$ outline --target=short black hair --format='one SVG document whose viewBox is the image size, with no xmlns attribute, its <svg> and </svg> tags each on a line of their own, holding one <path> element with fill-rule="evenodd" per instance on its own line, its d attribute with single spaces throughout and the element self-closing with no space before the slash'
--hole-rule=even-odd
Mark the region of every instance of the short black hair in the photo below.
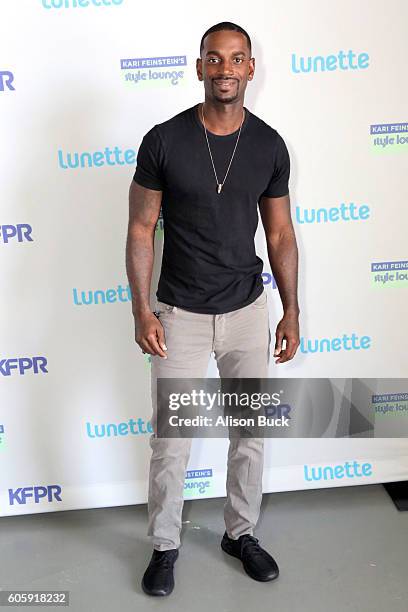
<svg viewBox="0 0 408 612">
<path fill-rule="evenodd" d="M 210 34 L 214 32 L 225 30 L 238 32 L 242 34 L 246 37 L 250 53 L 252 52 L 252 46 L 250 37 L 244 29 L 238 25 L 231 22 L 225 21 L 214 25 L 207 30 L 203 35 L 200 44 L 200 56 L 201 56 L 204 44 L 204 39 Z"/>
</svg>

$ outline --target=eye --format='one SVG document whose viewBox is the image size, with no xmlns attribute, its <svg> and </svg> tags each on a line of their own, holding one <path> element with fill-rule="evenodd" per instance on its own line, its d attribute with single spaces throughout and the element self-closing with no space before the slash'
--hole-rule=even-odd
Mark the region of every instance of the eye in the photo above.
<svg viewBox="0 0 408 612">
<path fill-rule="evenodd" d="M 214 57 L 211 57 L 207 58 L 207 61 L 210 63 L 217 62 L 218 60 L 219 59 Z"/>
<path fill-rule="evenodd" d="M 235 61 L 238 63 L 242 63 L 244 62 L 244 58 L 235 58 Z"/>
</svg>

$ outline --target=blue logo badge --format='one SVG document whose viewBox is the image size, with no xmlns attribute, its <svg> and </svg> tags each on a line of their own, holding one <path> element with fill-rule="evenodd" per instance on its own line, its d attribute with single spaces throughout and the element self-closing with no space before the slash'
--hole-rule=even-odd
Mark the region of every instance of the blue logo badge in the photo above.
<svg viewBox="0 0 408 612">
<path fill-rule="evenodd" d="M 11 91 L 15 91 L 15 88 L 13 84 L 14 78 L 14 74 L 10 71 L 1 71 L 0 69 L 0 92 L 3 92 L 7 90 Z"/>
<path fill-rule="evenodd" d="M 11 242 L 32 242 L 33 240 L 31 235 L 32 229 L 31 225 L 27 224 L 20 224 L 12 225 L 6 224 L 4 225 L 0 225 L 0 242 L 7 244 Z"/>
<path fill-rule="evenodd" d="M 36 356 L 32 357 L 10 358 L 0 359 L 0 375 L 5 376 L 11 376 L 15 371 L 19 375 L 25 375 L 26 371 L 31 371 L 35 374 L 48 373 L 47 367 L 47 358 L 40 356 Z"/>
<path fill-rule="evenodd" d="M 46 486 L 36 486 L 22 487 L 15 489 L 8 489 L 9 497 L 9 504 L 12 505 L 16 504 L 25 505 L 29 499 L 33 499 L 36 504 L 40 503 L 42 501 L 52 502 L 55 501 L 61 502 L 62 500 L 61 495 L 62 487 L 58 485 L 50 485 Z"/>
</svg>

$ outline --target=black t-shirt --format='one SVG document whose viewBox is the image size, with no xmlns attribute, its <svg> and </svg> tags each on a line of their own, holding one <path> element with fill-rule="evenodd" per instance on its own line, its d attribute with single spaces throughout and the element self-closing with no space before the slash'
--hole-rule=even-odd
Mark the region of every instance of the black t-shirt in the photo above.
<svg viewBox="0 0 408 612">
<path fill-rule="evenodd" d="M 221 193 L 217 194 L 217 185 L 203 127 L 198 114 L 198 104 L 153 127 L 144 137 L 138 152 L 134 181 L 147 188 L 162 191 L 162 209 L 164 232 L 162 267 L 156 295 L 159 301 L 198 313 L 219 314 L 237 310 L 255 301 L 263 291 L 263 262 L 256 254 L 254 238 L 258 223 L 258 202 L 261 196 L 280 197 L 288 194 L 290 162 L 286 145 L 276 130 L 245 108 L 245 115 L 240 137 L 231 166 Z M 207 131 L 208 138 L 218 179 L 223 181 L 239 131 L 226 135 L 217 135 Z"/>
</svg>

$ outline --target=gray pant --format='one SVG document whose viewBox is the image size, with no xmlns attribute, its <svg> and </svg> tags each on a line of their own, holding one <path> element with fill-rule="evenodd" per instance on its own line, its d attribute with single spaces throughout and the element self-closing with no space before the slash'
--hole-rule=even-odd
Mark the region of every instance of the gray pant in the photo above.
<svg viewBox="0 0 408 612">
<path fill-rule="evenodd" d="M 160 321 L 164 327 L 168 359 L 152 355 L 151 386 L 153 415 L 151 421 L 153 432 L 149 441 L 152 452 L 150 464 L 148 499 L 148 535 L 152 537 L 153 545 L 156 550 L 166 550 L 180 547 L 185 474 L 190 454 L 191 438 L 157 438 L 157 378 L 205 378 L 210 357 L 213 351 L 221 378 L 267 378 L 271 337 L 269 326 L 267 295 L 265 291 L 251 304 L 230 313 L 215 315 L 194 313 L 156 300 L 155 308 L 160 314 Z M 264 442 L 263 438 L 236 438 L 230 440 L 228 453 L 226 486 L 227 498 L 224 507 L 224 519 L 228 536 L 237 540 L 242 534 L 252 534 L 258 520 L 262 496 L 262 483 Z"/>
</svg>

